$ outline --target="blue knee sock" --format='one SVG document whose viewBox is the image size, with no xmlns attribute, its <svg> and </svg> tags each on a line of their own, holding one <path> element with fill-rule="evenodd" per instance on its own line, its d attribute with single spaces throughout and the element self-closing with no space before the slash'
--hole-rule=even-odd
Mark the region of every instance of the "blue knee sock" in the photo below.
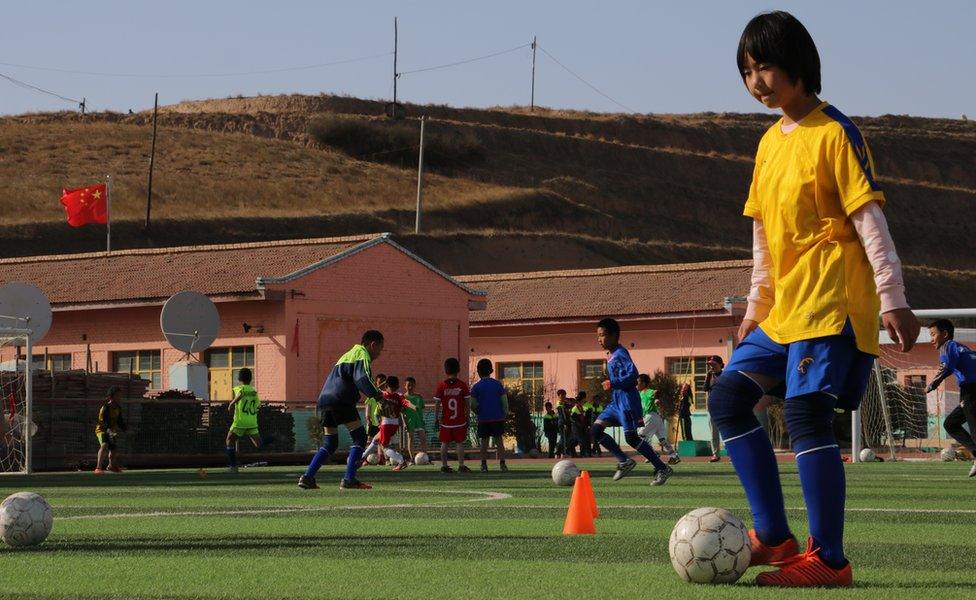
<svg viewBox="0 0 976 600">
<path fill-rule="evenodd" d="M 228 462 L 230 467 L 236 467 L 237 463 L 236 458 L 236 447 L 233 445 L 226 445 L 226 451 L 228 458 Z"/>
<path fill-rule="evenodd" d="M 624 462 L 629 459 L 627 456 L 613 438 L 604 432 L 599 441 L 601 445 L 617 458 L 618 462 Z"/>
<path fill-rule="evenodd" d="M 364 449 L 366 445 L 366 433 L 364 428 L 361 426 L 349 432 L 352 439 L 352 444 L 350 448 L 344 479 L 348 481 L 354 480 L 364 453 Z"/>
<path fill-rule="evenodd" d="M 635 447 L 636 451 L 649 460 L 654 466 L 656 470 L 663 470 L 667 469 L 667 465 L 662 461 L 658 455 L 653 449 L 645 440 L 641 440 L 639 444 Z"/>
<path fill-rule="evenodd" d="M 810 534 L 822 560 L 833 568 L 843 567 L 847 562 L 843 549 L 844 513 L 846 490 L 845 474 L 839 448 L 832 429 L 833 409 L 837 399 L 826 393 L 815 393 L 788 399 L 786 403 L 786 423 L 796 456 L 801 486 L 807 510 Z"/>
<path fill-rule="evenodd" d="M 778 545 L 792 536 L 787 521 L 783 494 L 775 455 L 769 438 L 751 410 L 763 394 L 762 387 L 738 371 L 727 369 L 709 395 L 708 410 L 725 443 L 728 454 L 740 480 L 749 502 L 757 535 L 762 542 L 769 545 Z"/>
<path fill-rule="evenodd" d="M 323 439 L 323 443 L 312 459 L 305 473 L 305 477 L 314 477 L 323 464 L 334 451 L 337 446 L 338 439 L 338 435 L 334 434 L 326 434 Z"/>
</svg>

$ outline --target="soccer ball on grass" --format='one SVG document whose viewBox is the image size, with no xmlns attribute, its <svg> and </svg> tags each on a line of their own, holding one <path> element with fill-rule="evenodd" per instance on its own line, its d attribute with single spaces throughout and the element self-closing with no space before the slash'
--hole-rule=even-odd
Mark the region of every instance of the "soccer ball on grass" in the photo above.
<svg viewBox="0 0 976 600">
<path fill-rule="evenodd" d="M 374 466 L 378 464 L 379 460 L 378 454 L 374 452 L 366 456 L 366 460 L 367 464 Z"/>
<path fill-rule="evenodd" d="M 876 461 L 876 455 L 874 451 L 870 448 L 865 448 L 860 451 L 859 457 L 861 462 L 872 462 Z"/>
<path fill-rule="evenodd" d="M 941 452 L 941 459 L 946 462 L 951 462 L 956 460 L 957 458 L 956 450 L 952 447 L 945 447 Z"/>
<path fill-rule="evenodd" d="M 572 486 L 575 482 L 576 478 L 580 475 L 580 471 L 576 464 L 570 460 L 561 460 L 555 464 L 552 470 L 552 478 L 554 483 L 561 486 Z"/>
<path fill-rule="evenodd" d="M 415 464 L 420 465 L 429 465 L 431 462 L 429 457 L 425 452 L 420 452 L 415 455 L 414 460 Z"/>
<path fill-rule="evenodd" d="M 672 530 L 669 542 L 669 551 L 672 565 L 677 573 L 686 581 L 696 583 L 732 583 L 739 579 L 749 566 L 751 558 L 751 548 L 747 530 L 740 519 L 726 509 L 705 507 L 693 510 L 682 517 Z"/>
<path fill-rule="evenodd" d="M 18 492 L 7 497 L 0 505 L 0 536 L 6 544 L 16 547 L 34 546 L 44 541 L 50 533 L 53 523 L 53 514 L 50 506 L 40 495 L 30 492 Z"/>
</svg>

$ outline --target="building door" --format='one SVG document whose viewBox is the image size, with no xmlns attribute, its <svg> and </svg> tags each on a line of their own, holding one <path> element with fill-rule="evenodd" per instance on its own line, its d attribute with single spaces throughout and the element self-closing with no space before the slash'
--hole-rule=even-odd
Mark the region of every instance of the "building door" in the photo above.
<svg viewBox="0 0 976 600">
<path fill-rule="evenodd" d="M 229 394 L 232 394 L 233 384 L 231 378 L 231 371 L 227 369 L 215 370 L 210 371 L 209 393 L 211 401 L 229 401 L 233 399 Z"/>
</svg>

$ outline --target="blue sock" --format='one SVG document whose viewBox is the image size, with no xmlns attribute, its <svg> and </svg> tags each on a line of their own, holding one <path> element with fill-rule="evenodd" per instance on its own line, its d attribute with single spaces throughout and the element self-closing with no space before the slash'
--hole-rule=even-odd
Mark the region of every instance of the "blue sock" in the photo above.
<svg viewBox="0 0 976 600">
<path fill-rule="evenodd" d="M 599 440 L 600 444 L 616 457 L 619 462 L 624 462 L 629 459 L 626 454 L 622 451 L 620 447 L 612 437 L 605 433 L 603 435 Z"/>
<path fill-rule="evenodd" d="M 847 564 L 843 549 L 844 511 L 846 488 L 845 474 L 839 448 L 832 429 L 833 413 L 836 398 L 826 393 L 814 393 L 786 400 L 786 423 L 796 456 L 801 486 L 807 510 L 810 534 L 822 560 L 832 568 L 840 568 Z"/>
<path fill-rule="evenodd" d="M 653 449 L 645 440 L 641 440 L 639 444 L 635 448 L 637 452 L 652 462 L 656 470 L 663 470 L 667 469 L 667 465 L 662 461 Z"/>
<path fill-rule="evenodd" d="M 364 452 L 363 448 L 359 446 L 350 447 L 344 479 L 348 481 L 354 480 Z"/>
<path fill-rule="evenodd" d="M 236 455 L 236 447 L 233 445 L 226 446 L 226 451 L 228 458 L 229 466 L 233 468 L 237 466 Z"/>
<path fill-rule="evenodd" d="M 788 525 L 781 483 L 774 451 L 765 431 L 756 420 L 755 429 L 738 437 L 731 437 L 725 440 L 727 452 L 743 486 L 752 511 L 755 529 L 760 541 L 768 545 L 778 545 L 792 536 Z"/>
<path fill-rule="evenodd" d="M 834 568 L 840 568 L 847 564 L 843 549 L 845 490 L 846 485 L 844 468 L 839 448 L 835 446 L 806 453 L 796 457 L 801 485 L 808 514 L 810 534 L 814 541 L 814 547 L 821 549 L 819 555 L 825 563 Z"/>
<path fill-rule="evenodd" d="M 323 443 L 312 459 L 305 473 L 305 477 L 313 478 L 322 465 L 335 450 L 338 442 L 338 434 L 326 434 L 323 439 Z"/>
</svg>

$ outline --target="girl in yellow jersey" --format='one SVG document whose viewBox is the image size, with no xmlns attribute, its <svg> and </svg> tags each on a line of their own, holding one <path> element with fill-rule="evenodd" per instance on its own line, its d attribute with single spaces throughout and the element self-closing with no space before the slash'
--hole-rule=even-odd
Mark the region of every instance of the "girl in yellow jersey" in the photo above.
<svg viewBox="0 0 976 600">
<path fill-rule="evenodd" d="M 239 385 L 233 388 L 234 396 L 227 409 L 233 413 L 233 418 L 231 426 L 226 438 L 226 451 L 228 456 L 229 472 L 236 473 L 238 469 L 236 458 L 237 440 L 242 437 L 248 437 L 256 448 L 263 445 L 259 436 L 258 419 L 260 400 L 255 388 L 251 385 L 252 379 L 252 371 L 247 368 L 242 368 L 238 375 Z"/>
<path fill-rule="evenodd" d="M 908 352 L 917 338 L 920 326 L 906 303 L 899 260 L 881 210 L 886 198 L 875 178 L 872 156 L 857 127 L 837 109 L 820 99 L 820 61 L 816 46 L 804 26 L 788 12 L 773 12 L 752 18 L 741 37 L 736 60 L 748 91 L 766 107 L 782 110 L 784 116 L 766 132 L 759 144 L 752 183 L 743 213 L 754 221 L 754 265 L 748 309 L 739 331 L 740 342 L 709 397 L 709 411 L 722 436 L 753 511 L 752 564 L 778 565 L 779 570 L 759 574 L 757 584 L 796 587 L 853 585 L 852 571 L 843 551 L 845 472 L 831 424 L 835 409 L 856 409 L 878 352 L 878 315 L 894 341 Z M 809 520 L 810 539 L 803 554 L 787 523 L 776 460 L 769 440 L 753 413 L 754 404 L 768 391 L 786 398 L 786 424 L 794 450 Z"/>
</svg>

